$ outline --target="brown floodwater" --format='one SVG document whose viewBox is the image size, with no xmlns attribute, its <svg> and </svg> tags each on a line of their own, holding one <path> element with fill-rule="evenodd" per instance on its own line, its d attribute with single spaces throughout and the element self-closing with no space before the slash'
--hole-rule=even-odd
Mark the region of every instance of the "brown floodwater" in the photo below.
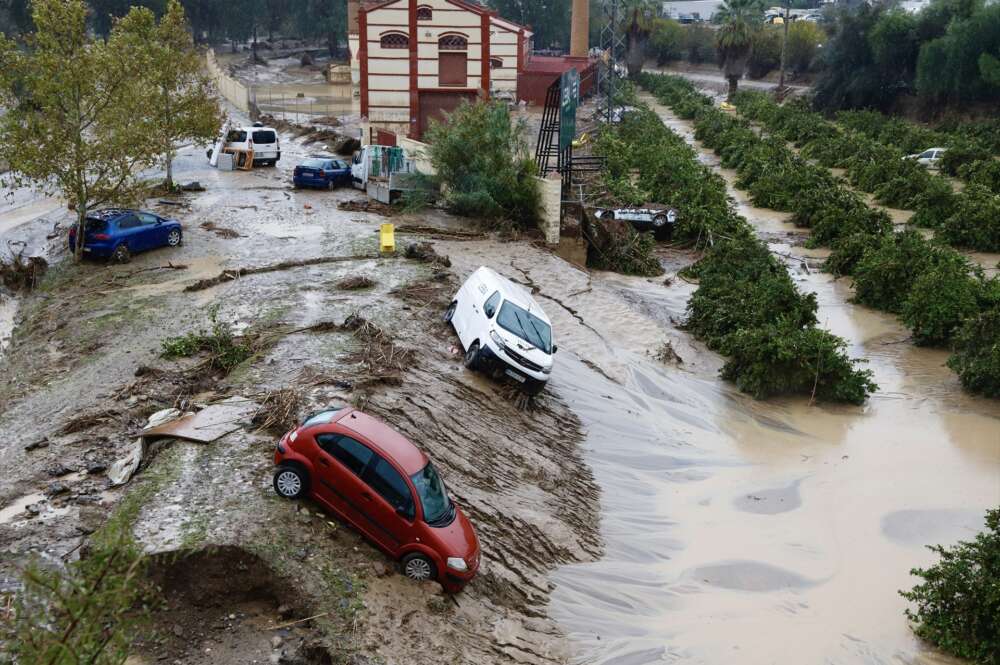
<svg viewBox="0 0 1000 665">
<path fill-rule="evenodd" d="M 963 394 L 941 351 L 913 347 L 906 329 L 893 317 L 849 303 L 851 284 L 806 267 L 817 254 L 781 240 L 781 234 L 797 234 L 780 213 L 752 208 L 741 192 L 733 192 L 740 210 L 789 261 L 800 289 L 817 293 L 820 325 L 847 339 L 851 356 L 866 358 L 880 389 L 863 407 L 813 405 L 800 398 L 755 402 L 703 369 L 719 363 L 690 341 L 681 367 L 662 366 L 635 344 L 635 327 L 683 337 L 662 329 L 683 315 L 683 299 L 652 281 L 595 274 L 589 299 L 614 295 L 646 312 L 664 311 L 642 323 L 613 315 L 613 307 L 575 307 L 595 335 L 609 341 L 605 348 L 592 343 L 587 363 L 617 369 L 598 381 L 579 358 L 562 357 L 552 386 L 577 412 L 587 432 L 586 456 L 602 489 L 602 530 L 607 554 L 597 562 L 559 568 L 550 611 L 571 636 L 576 662 L 627 665 L 680 661 L 698 663 L 952 663 L 913 636 L 903 613 L 908 604 L 897 592 L 916 583 L 909 570 L 936 560 L 924 545 L 970 539 L 981 527 L 985 509 L 1000 505 L 1000 406 Z M 659 105 L 656 110 L 674 128 L 684 124 Z"/>
</svg>

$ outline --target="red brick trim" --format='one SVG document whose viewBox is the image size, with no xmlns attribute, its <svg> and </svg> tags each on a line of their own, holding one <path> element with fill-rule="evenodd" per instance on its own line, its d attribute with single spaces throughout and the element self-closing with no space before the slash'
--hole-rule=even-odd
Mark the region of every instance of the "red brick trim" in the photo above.
<svg viewBox="0 0 1000 665">
<path fill-rule="evenodd" d="M 368 10 L 361 6 L 358 14 L 359 36 L 360 85 L 361 109 L 361 118 L 367 118 L 369 109 L 368 102 L 368 55 L 367 16 Z"/>
<path fill-rule="evenodd" d="M 487 12 L 481 15 L 481 39 L 482 43 L 481 54 L 481 70 L 480 87 L 484 98 L 489 100 L 490 86 L 490 22 L 491 17 Z"/>
<path fill-rule="evenodd" d="M 410 114 L 410 128 L 409 137 L 418 138 L 420 129 L 418 125 L 420 106 L 418 88 L 418 25 L 417 14 L 418 0 L 409 0 L 410 57 L 409 72 Z"/>
</svg>

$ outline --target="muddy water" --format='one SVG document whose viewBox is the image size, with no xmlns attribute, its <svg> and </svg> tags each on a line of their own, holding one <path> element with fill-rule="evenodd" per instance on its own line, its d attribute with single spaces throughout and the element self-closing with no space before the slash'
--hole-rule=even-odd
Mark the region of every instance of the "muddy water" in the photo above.
<svg viewBox="0 0 1000 665">
<path fill-rule="evenodd" d="M 850 284 L 815 271 L 795 273 L 800 288 L 817 293 L 820 324 L 848 340 L 851 355 L 867 358 L 881 389 L 864 407 L 809 406 L 804 400 L 753 402 L 709 374 L 659 365 L 633 347 L 616 347 L 613 356 L 628 366 L 621 381 L 598 379 L 579 361 L 563 356 L 553 386 L 580 416 L 587 433 L 586 456 L 602 489 L 602 530 L 607 553 L 599 562 L 563 567 L 556 574 L 551 611 L 572 636 L 578 663 L 637 664 L 680 661 L 699 663 L 950 663 L 913 637 L 903 615 L 906 603 L 896 592 L 916 582 L 907 571 L 935 560 L 923 545 L 967 539 L 982 527 L 984 509 L 1000 505 L 1000 409 L 996 403 L 965 397 L 942 352 L 916 348 L 895 318 L 849 304 Z M 779 237 L 797 232 L 776 213 L 754 209 L 740 192 L 734 192 L 741 211 L 779 250 L 806 261 L 805 251 Z M 645 282 L 618 278 L 612 287 L 629 302 L 676 308 Z M 585 309 L 586 323 L 609 338 L 621 324 Z M 657 109 L 673 127 L 680 123 L 661 107 Z M 587 360 L 599 365 L 603 358 L 592 353 Z"/>
</svg>

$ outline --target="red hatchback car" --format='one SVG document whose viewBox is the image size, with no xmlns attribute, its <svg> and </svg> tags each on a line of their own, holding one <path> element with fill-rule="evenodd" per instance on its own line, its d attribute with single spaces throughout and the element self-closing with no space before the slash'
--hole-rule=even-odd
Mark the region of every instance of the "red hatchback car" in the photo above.
<svg viewBox="0 0 1000 665">
<path fill-rule="evenodd" d="M 359 530 L 391 556 L 401 561 L 403 573 L 414 580 L 437 579 L 448 592 L 458 592 L 476 575 L 480 558 L 479 542 L 471 523 L 450 499 L 439 475 L 427 456 L 406 438 L 378 420 L 358 410 L 349 407 L 322 411 L 307 418 L 301 426 L 285 434 L 278 443 L 275 455 L 276 470 L 273 481 L 275 490 L 280 496 L 291 499 L 310 496 Z"/>
</svg>

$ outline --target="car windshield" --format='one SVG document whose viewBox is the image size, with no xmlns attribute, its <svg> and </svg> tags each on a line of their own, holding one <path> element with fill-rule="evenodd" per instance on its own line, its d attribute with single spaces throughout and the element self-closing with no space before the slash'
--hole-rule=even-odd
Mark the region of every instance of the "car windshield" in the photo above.
<svg viewBox="0 0 1000 665">
<path fill-rule="evenodd" d="M 432 463 L 428 462 L 426 466 L 411 477 L 414 486 L 423 509 L 424 521 L 431 525 L 449 521 L 453 514 L 453 507 L 448 495 L 444 484 Z"/>
<path fill-rule="evenodd" d="M 304 167 L 317 169 L 321 169 L 326 167 L 326 160 L 318 159 L 306 159 L 300 164 Z"/>
<path fill-rule="evenodd" d="M 521 307 L 509 301 L 505 301 L 501 307 L 497 320 L 498 324 L 503 328 L 546 353 L 551 353 L 551 329 L 550 325 Z"/>
<path fill-rule="evenodd" d="M 309 427 L 315 425 L 328 423 L 338 414 L 341 409 L 329 409 L 311 415 L 303 422 L 302 427 Z"/>
</svg>

